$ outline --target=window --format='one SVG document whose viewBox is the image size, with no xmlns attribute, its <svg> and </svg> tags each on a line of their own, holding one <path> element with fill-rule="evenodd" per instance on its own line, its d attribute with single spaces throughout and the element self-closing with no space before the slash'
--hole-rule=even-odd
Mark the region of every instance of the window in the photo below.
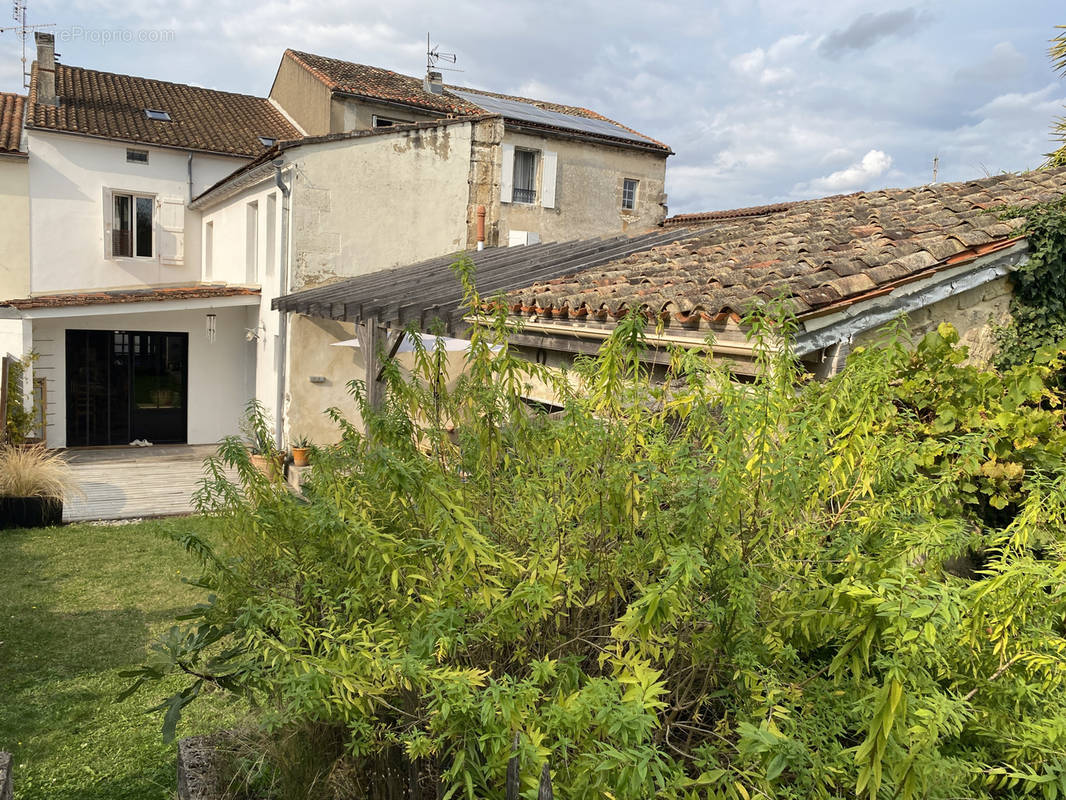
<svg viewBox="0 0 1066 800">
<path fill-rule="evenodd" d="M 145 113 L 148 119 L 159 121 L 172 121 L 169 112 L 162 110 L 145 108 Z"/>
<path fill-rule="evenodd" d="M 263 136 L 259 136 L 258 141 L 265 147 L 272 147 L 276 143 L 277 139 L 272 137 Z"/>
<path fill-rule="evenodd" d="M 126 161 L 132 163 L 147 164 L 149 161 L 149 154 L 147 150 L 128 149 L 126 151 Z"/>
<path fill-rule="evenodd" d="M 204 244 L 204 276 L 205 280 L 211 280 L 213 276 L 213 221 L 205 223 Z"/>
<path fill-rule="evenodd" d="M 516 149 L 514 155 L 513 202 L 531 204 L 536 202 L 537 151 Z"/>
<path fill-rule="evenodd" d="M 277 206 L 277 193 L 272 193 L 267 196 L 265 228 L 266 246 L 266 276 L 273 276 L 275 271 L 276 253 L 276 228 Z"/>
<path fill-rule="evenodd" d="M 153 224 L 154 198 L 150 197 L 115 193 L 113 197 L 112 241 L 112 255 L 116 257 L 128 257 L 151 258 L 153 254 Z"/>
<path fill-rule="evenodd" d="M 638 180 L 627 178 L 623 180 L 622 201 L 622 209 L 627 210 L 635 210 L 638 184 Z"/>
<path fill-rule="evenodd" d="M 398 125 L 410 124 L 409 121 L 398 120 L 381 117 L 374 115 L 372 117 L 372 124 L 374 128 L 383 128 L 392 127 Z"/>
<path fill-rule="evenodd" d="M 258 202 L 251 202 L 246 205 L 246 283 L 253 284 L 258 282 Z"/>
</svg>

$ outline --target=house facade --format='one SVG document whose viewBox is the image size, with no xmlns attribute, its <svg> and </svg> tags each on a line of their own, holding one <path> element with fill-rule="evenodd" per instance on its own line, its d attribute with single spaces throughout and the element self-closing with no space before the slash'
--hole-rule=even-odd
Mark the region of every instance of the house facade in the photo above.
<svg viewBox="0 0 1066 800">
<path fill-rule="evenodd" d="M 251 160 L 278 139 L 299 136 L 299 132 L 268 100 L 56 64 L 52 36 L 39 33 L 23 134 L 27 155 L 28 219 L 22 236 L 30 254 L 19 285 L 5 286 L 0 324 L 9 334 L 8 353 L 37 353 L 33 377 L 44 385 L 45 442 L 54 447 L 126 444 L 137 439 L 156 443 L 213 442 L 235 430 L 254 386 L 256 362 L 244 332 L 257 324 L 258 286 L 252 279 L 228 283 L 203 281 L 199 217 L 187 207 L 191 197 Z M 22 350 L 12 345 L 20 333 Z"/>
<path fill-rule="evenodd" d="M 357 350 L 330 346 L 352 337 L 352 327 L 337 321 L 271 311 L 272 300 L 288 292 L 460 251 L 617 233 L 655 225 L 666 215 L 663 181 L 669 148 L 589 110 L 442 86 L 434 73 L 423 79 L 287 50 L 267 99 L 56 64 L 51 35 L 37 34 L 38 55 L 12 164 L 23 172 L 22 218 L 13 213 L 8 229 L 23 245 L 22 261 L 0 266 L 0 347 L 14 355 L 36 352 L 35 378 L 44 389 L 46 443 L 56 447 L 125 444 L 132 441 L 206 443 L 236 432 L 248 400 L 259 399 L 276 421 L 278 442 L 295 433 L 325 442 L 336 434 L 324 410 L 349 403 L 347 383 L 365 377 Z"/>
</svg>

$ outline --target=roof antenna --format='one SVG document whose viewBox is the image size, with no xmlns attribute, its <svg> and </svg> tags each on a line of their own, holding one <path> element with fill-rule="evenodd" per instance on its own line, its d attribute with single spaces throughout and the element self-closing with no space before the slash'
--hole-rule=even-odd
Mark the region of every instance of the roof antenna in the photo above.
<svg viewBox="0 0 1066 800">
<path fill-rule="evenodd" d="M 54 27 L 54 24 L 41 24 L 27 25 L 27 0 L 13 0 L 13 19 L 18 24 L 14 26 L 0 27 L 0 33 L 15 32 L 21 40 L 21 58 L 24 83 L 24 88 L 28 88 L 30 84 L 30 74 L 27 67 L 26 45 L 30 32 L 41 28 Z"/>
<path fill-rule="evenodd" d="M 438 71 L 443 70 L 460 72 L 464 70 L 456 68 L 446 68 L 439 66 L 439 62 L 446 62 L 452 64 L 457 63 L 457 55 L 454 53 L 443 53 L 439 51 L 439 45 L 431 46 L 430 39 L 430 35 L 427 31 L 427 63 L 426 68 L 427 72 Z"/>
<path fill-rule="evenodd" d="M 938 154 L 933 157 L 932 179 L 932 183 L 936 183 L 938 178 L 939 156 Z"/>
</svg>

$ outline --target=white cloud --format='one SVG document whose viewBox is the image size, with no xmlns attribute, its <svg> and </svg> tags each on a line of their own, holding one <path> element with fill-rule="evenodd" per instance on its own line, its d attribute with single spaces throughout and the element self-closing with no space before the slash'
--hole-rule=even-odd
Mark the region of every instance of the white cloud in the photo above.
<svg viewBox="0 0 1066 800">
<path fill-rule="evenodd" d="M 846 168 L 814 180 L 805 185 L 798 185 L 795 190 L 799 194 L 811 194 L 815 195 L 832 194 L 853 191 L 869 187 L 873 180 L 885 174 L 892 165 L 892 157 L 881 150 L 874 149 L 867 152 L 862 159 Z"/>
</svg>

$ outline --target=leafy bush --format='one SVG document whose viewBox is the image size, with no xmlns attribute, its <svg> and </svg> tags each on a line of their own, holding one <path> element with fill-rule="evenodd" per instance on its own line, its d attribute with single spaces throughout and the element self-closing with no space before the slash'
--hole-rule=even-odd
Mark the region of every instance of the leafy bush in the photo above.
<svg viewBox="0 0 1066 800">
<path fill-rule="evenodd" d="M 443 350 L 417 350 L 414 379 L 388 368 L 389 398 L 380 412 L 363 406 L 365 435 L 333 412 L 344 439 L 318 453 L 305 500 L 260 476 L 239 441 L 227 442 L 209 464 L 201 501 L 226 529 L 226 549 L 216 553 L 191 535 L 185 544 L 202 558 L 211 598 L 188 627 L 175 627 L 156 647 L 135 686 L 179 668 L 191 675 L 189 688 L 160 705 L 170 734 L 183 707 L 210 683 L 255 699 L 272 731 L 319 729 L 324 773 L 362 776 L 361 793 L 397 752 L 451 795 L 502 799 L 512 754 L 525 798 L 533 798 L 545 763 L 561 798 L 868 798 L 1053 797 L 1066 786 L 1066 587 L 1063 551 L 1066 499 L 1062 399 L 1042 381 L 1058 365 L 1055 357 L 999 375 L 964 365 L 955 332 L 946 325 L 911 349 L 893 332 L 881 347 L 856 350 L 843 373 L 825 383 L 807 382 L 781 342 L 792 326 L 751 317 L 760 370 L 753 384 L 740 384 L 701 354 L 676 352 L 666 373 L 653 381 L 641 360 L 646 324 L 635 314 L 622 321 L 596 357 L 580 362 L 581 383 L 555 383 L 567 412 L 550 417 L 530 410 L 519 397 L 526 380 L 553 378 L 508 351 L 502 316 L 475 330 L 466 375 L 451 392 L 442 377 Z M 326 777 L 308 781 L 308 796 L 330 796 Z M 225 464 L 236 466 L 240 485 L 225 480 Z"/>
<path fill-rule="evenodd" d="M 5 435 L 8 442 L 16 444 L 23 444 L 40 433 L 37 429 L 37 422 L 39 409 L 36 405 L 26 406 L 25 383 L 28 370 L 39 356 L 34 351 L 21 359 L 13 359 L 8 366 L 8 389 L 7 404 L 4 414 Z"/>
</svg>

